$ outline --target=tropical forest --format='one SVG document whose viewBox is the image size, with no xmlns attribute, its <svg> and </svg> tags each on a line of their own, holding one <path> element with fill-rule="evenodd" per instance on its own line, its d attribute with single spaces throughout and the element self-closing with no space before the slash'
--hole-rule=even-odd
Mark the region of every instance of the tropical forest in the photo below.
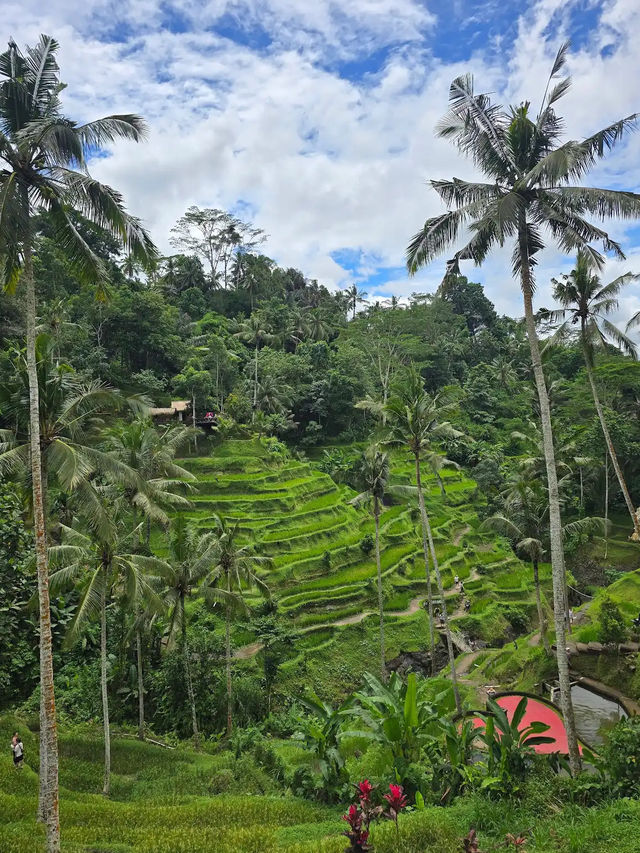
<svg viewBox="0 0 640 853">
<path fill-rule="evenodd" d="M 136 112 L 87 116 L 100 101 L 87 89 L 67 87 L 61 41 L 46 33 L 19 44 L 10 38 L 0 60 L 0 853 L 487 853 L 632 853 L 640 848 L 640 263 L 634 255 L 633 228 L 640 220 L 640 189 L 616 157 L 640 125 L 638 115 L 618 116 L 586 135 L 571 128 L 571 46 L 556 42 L 543 74 L 527 78 L 528 99 L 512 100 L 472 63 L 439 84 L 443 110 L 428 132 L 447 152 L 450 173 L 426 161 L 414 181 L 395 188 L 427 213 L 404 224 L 402 287 L 383 296 L 360 275 L 337 286 L 269 254 L 270 236 L 252 205 L 207 206 L 182 197 L 173 224 L 155 234 L 129 191 L 96 177 L 113 152 L 126 148 L 139 183 L 164 180 L 145 153 L 150 133 L 142 94 Z M 513 312 L 497 307 L 498 284 L 511 293 Z M 422 287 L 430 269 L 441 270 L 434 287 Z M 384 210 L 387 200 L 371 194 L 366 205 Z M 562 258 L 552 275 L 541 257 Z"/>
</svg>

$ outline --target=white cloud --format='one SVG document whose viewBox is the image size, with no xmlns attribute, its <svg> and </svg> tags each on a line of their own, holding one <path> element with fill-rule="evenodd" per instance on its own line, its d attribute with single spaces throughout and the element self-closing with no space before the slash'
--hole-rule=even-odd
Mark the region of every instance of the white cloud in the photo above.
<svg viewBox="0 0 640 853">
<path fill-rule="evenodd" d="M 243 201 L 255 211 L 255 222 L 270 234 L 266 250 L 281 263 L 336 286 L 350 279 L 331 254 L 346 247 L 362 253 L 358 279 L 382 267 L 401 268 L 407 241 L 426 217 L 441 210 L 437 196 L 424 185 L 427 177 L 473 176 L 473 169 L 452 146 L 434 137 L 433 128 L 445 109 L 450 80 L 462 71 L 473 70 L 477 87 L 507 101 L 530 97 L 536 109 L 554 52 L 578 0 L 538 0 L 522 13 L 514 46 L 502 43 L 502 53 L 475 51 L 463 62 L 447 62 L 434 56 L 431 40 L 434 18 L 422 0 L 314 0 L 313 4 L 290 0 L 146 0 L 115 6 L 111 0 L 88 0 L 79 7 L 70 0 L 50 0 L 44 12 L 40 0 L 10 1 L 3 6 L 6 29 L 20 42 L 33 42 L 40 31 L 53 33 L 60 42 L 66 111 L 80 119 L 117 111 L 138 111 L 150 121 L 150 140 L 143 146 L 117 144 L 110 157 L 96 162 L 93 173 L 123 190 L 131 210 L 145 219 L 161 248 L 168 249 L 168 229 L 190 204 L 232 207 Z M 636 109 L 640 93 L 640 13 L 634 0 L 606 0 L 601 24 L 569 59 L 575 86 L 562 104 L 572 135 L 581 136 Z M 519 313 L 520 293 L 510 277 L 509 252 L 495 254 L 481 270 L 465 269 L 469 276 L 483 281 L 500 312 Z M 640 190 L 640 139 L 638 135 L 607 161 L 592 178 L 607 185 Z M 384 287 L 363 287 L 382 296 L 434 288 L 442 275 L 441 262 L 411 281 L 396 277 Z M 339 61 L 359 60 L 391 46 L 386 63 L 355 82 L 339 76 Z M 259 50 L 215 33 L 223 15 L 251 33 L 265 31 L 271 43 Z M 571 263 L 551 250 L 542 256 L 539 271 L 539 304 L 550 304 L 548 280 Z M 640 300 L 631 295 L 624 309 L 640 309 Z M 613 224 L 612 231 L 625 238 L 623 227 Z M 640 262 L 640 253 L 633 250 L 630 260 Z M 547 36 L 553 22 L 553 41 Z"/>
</svg>

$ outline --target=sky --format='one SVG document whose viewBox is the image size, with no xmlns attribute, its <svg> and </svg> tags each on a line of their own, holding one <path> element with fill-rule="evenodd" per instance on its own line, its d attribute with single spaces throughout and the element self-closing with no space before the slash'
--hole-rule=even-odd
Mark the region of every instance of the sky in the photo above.
<svg viewBox="0 0 640 853">
<path fill-rule="evenodd" d="M 428 179 L 475 176 L 474 168 L 449 142 L 436 138 L 433 128 L 446 110 L 449 85 L 458 74 L 472 72 L 478 91 L 490 92 L 499 103 L 540 102 L 557 47 L 567 38 L 573 43 L 568 65 L 574 85 L 561 103 L 569 138 L 581 138 L 640 108 L 640 3 L 636 0 L 145 0 L 3 0 L 3 31 L 24 46 L 45 33 L 59 40 L 64 109 L 73 119 L 86 120 L 110 113 L 135 112 L 146 117 L 150 138 L 142 145 L 120 142 L 92 162 L 92 174 L 123 192 L 130 210 L 142 218 L 161 250 L 170 253 L 169 230 L 190 205 L 225 208 L 251 220 L 269 235 L 263 250 L 282 266 L 292 266 L 334 289 L 356 283 L 373 300 L 435 290 L 442 278 L 445 260 L 438 260 L 410 280 L 404 266 L 405 245 L 426 219 L 443 209 Z M 478 269 L 469 264 L 462 270 L 472 280 L 481 281 L 500 312 L 518 316 L 522 313 L 520 292 L 510 273 L 509 249 L 505 247 Z M 640 134 L 633 135 L 589 175 L 589 184 L 640 191 Z M 628 261 L 609 261 L 603 274 L 607 280 L 625 271 L 640 272 L 640 228 L 613 221 L 607 228 L 623 245 Z M 550 278 L 571 269 L 573 260 L 550 248 L 539 258 L 537 305 L 550 306 Z M 621 322 L 640 309 L 640 284 L 629 288 L 614 319 Z"/>
</svg>

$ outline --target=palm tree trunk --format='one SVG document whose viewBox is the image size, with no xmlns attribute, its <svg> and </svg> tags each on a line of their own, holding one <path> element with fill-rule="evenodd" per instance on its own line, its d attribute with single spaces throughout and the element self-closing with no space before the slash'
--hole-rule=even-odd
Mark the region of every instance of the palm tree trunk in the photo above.
<svg viewBox="0 0 640 853">
<path fill-rule="evenodd" d="M 194 431 L 194 448 L 197 453 L 197 443 L 196 420 L 196 403 L 195 390 L 192 390 L 192 424 Z"/>
<path fill-rule="evenodd" d="M 192 727 L 194 742 L 194 749 L 200 750 L 200 742 L 194 693 L 191 672 L 189 656 L 189 650 L 186 633 L 186 626 L 183 614 L 182 635 L 183 657 L 184 663 L 188 697 L 190 705 L 192 720 Z M 182 610 L 184 615 L 184 606 Z"/>
<path fill-rule="evenodd" d="M 258 377 L 258 344 L 256 343 L 255 351 L 254 372 L 253 404 L 252 407 L 252 424 L 255 420 L 255 416 L 257 407 Z"/>
<path fill-rule="evenodd" d="M 104 770 L 103 795 L 108 797 L 110 790 L 111 754 L 110 743 L 110 727 L 107 682 L 107 639 L 106 604 L 108 577 L 108 563 L 103 560 L 102 574 L 100 616 L 101 630 L 100 654 L 101 666 L 101 688 L 104 737 Z"/>
<path fill-rule="evenodd" d="M 39 400 L 39 392 L 36 356 L 36 298 L 31 245 L 28 238 L 24 245 L 24 271 L 26 312 L 27 368 L 29 387 L 29 417 L 30 463 L 32 484 L 35 547 L 38 584 L 40 640 L 40 680 L 41 702 L 40 736 L 41 770 L 45 772 L 41 780 L 39 814 L 46 824 L 46 853 L 59 853 L 60 847 L 58 759 L 57 730 L 53 670 L 52 639 L 49 588 L 49 577 L 42 471 Z"/>
<path fill-rule="evenodd" d="M 46 818 L 46 805 L 47 797 L 46 793 L 48 781 L 47 774 L 47 749 L 42 737 L 39 756 L 39 791 L 37 817 L 37 822 L 44 823 Z M 48 534 L 48 503 L 47 494 L 48 474 L 46 460 L 46 453 L 43 453 L 41 447 L 41 474 L 43 514 L 47 547 L 49 547 Z M 46 722 L 46 709 L 44 691 L 40 689 L 40 707 L 39 711 L 40 733 L 45 732 Z"/>
<path fill-rule="evenodd" d="M 455 657 L 446 604 L 443 585 L 433 539 L 431 527 L 425 505 L 421 482 L 419 479 L 418 492 L 421 516 L 423 528 L 426 532 L 439 594 L 442 604 L 442 612 L 449 659 L 451 670 L 451 677 L 457 712 L 462 713 L 462 706 L 459 693 L 455 665 Z M 419 477 L 419 458 L 416 466 Z"/>
<path fill-rule="evenodd" d="M 429 556 L 427 534 L 427 524 L 425 523 L 426 511 L 421 481 L 420 461 L 417 455 L 415 459 L 418 496 L 421 519 L 422 538 L 427 588 L 429 631 L 430 654 L 431 660 L 431 675 L 435 677 L 435 646 L 432 589 L 431 576 L 429 566 Z"/>
<path fill-rule="evenodd" d="M 583 474 L 583 470 L 582 466 L 579 466 L 580 482 L 580 514 L 582 518 L 584 514 L 584 493 Z"/>
<path fill-rule="evenodd" d="M 553 585 L 556 652 L 562 711 L 568 739 L 570 767 L 573 774 L 579 772 L 581 765 L 571 693 L 568 656 L 566 644 L 565 597 L 565 570 L 558 485 L 549 399 L 543 371 L 532 303 L 532 279 L 529 259 L 527 234 L 524 227 L 526 223 L 522 222 L 519 235 L 521 266 L 521 283 L 524 301 L 525 318 L 533 369 L 539 401 L 549 500 L 550 543 Z"/>
<path fill-rule="evenodd" d="M 386 681 L 385 657 L 384 618 L 384 605 L 382 583 L 379 530 L 379 518 L 380 514 L 378 498 L 374 496 L 375 543 L 376 560 L 379 615 L 380 653 L 381 678 L 383 683 Z"/>
<path fill-rule="evenodd" d="M 232 731 L 232 685 L 231 662 L 231 640 L 230 636 L 231 620 L 231 615 L 228 601 L 226 606 L 225 633 L 225 653 L 226 675 L 227 707 L 227 727 L 226 729 L 227 737 L 230 738 Z M 227 571 L 227 592 L 230 597 L 231 591 L 231 582 L 230 573 Z"/>
<path fill-rule="evenodd" d="M 545 652 L 549 655 L 550 649 L 546 635 L 547 625 L 546 619 L 542 605 L 539 576 L 539 568 L 537 560 L 533 560 L 533 573 L 536 598 L 536 602 L 539 622 L 541 639 Z"/>
<path fill-rule="evenodd" d="M 608 469 L 609 458 L 608 453 L 605 449 L 605 505 L 604 509 L 605 525 L 605 543 L 604 558 L 607 559 L 608 551 L 608 522 L 609 500 L 609 467 Z"/>
<path fill-rule="evenodd" d="M 142 638 L 139 626 L 136 631 L 137 676 L 138 686 L 138 707 L 139 715 L 138 738 L 145 741 L 145 720 L 144 697 L 143 659 L 142 648 Z"/>
<path fill-rule="evenodd" d="M 596 409 L 609 455 L 616 475 L 624 497 L 625 502 L 633 523 L 636 538 L 640 542 L 640 524 L 622 471 L 613 445 L 595 383 L 592 369 L 586 354 L 585 355 L 585 365 Z"/>
</svg>

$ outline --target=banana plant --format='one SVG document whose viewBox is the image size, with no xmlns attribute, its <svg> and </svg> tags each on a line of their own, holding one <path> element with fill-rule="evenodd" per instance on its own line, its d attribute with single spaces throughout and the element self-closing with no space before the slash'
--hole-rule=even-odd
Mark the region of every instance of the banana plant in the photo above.
<svg viewBox="0 0 640 853">
<path fill-rule="evenodd" d="M 478 734 L 486 749 L 487 759 L 486 763 L 487 773 L 480 786 L 499 794 L 513 794 L 518 788 L 518 783 L 523 780 L 537 745 L 554 743 L 554 738 L 542 734 L 551 728 L 541 721 L 535 721 L 520 729 L 528 704 L 528 698 L 523 696 L 516 708 L 510 721 L 505 711 L 494 699 L 488 699 L 485 715 L 485 727 Z"/>
</svg>

